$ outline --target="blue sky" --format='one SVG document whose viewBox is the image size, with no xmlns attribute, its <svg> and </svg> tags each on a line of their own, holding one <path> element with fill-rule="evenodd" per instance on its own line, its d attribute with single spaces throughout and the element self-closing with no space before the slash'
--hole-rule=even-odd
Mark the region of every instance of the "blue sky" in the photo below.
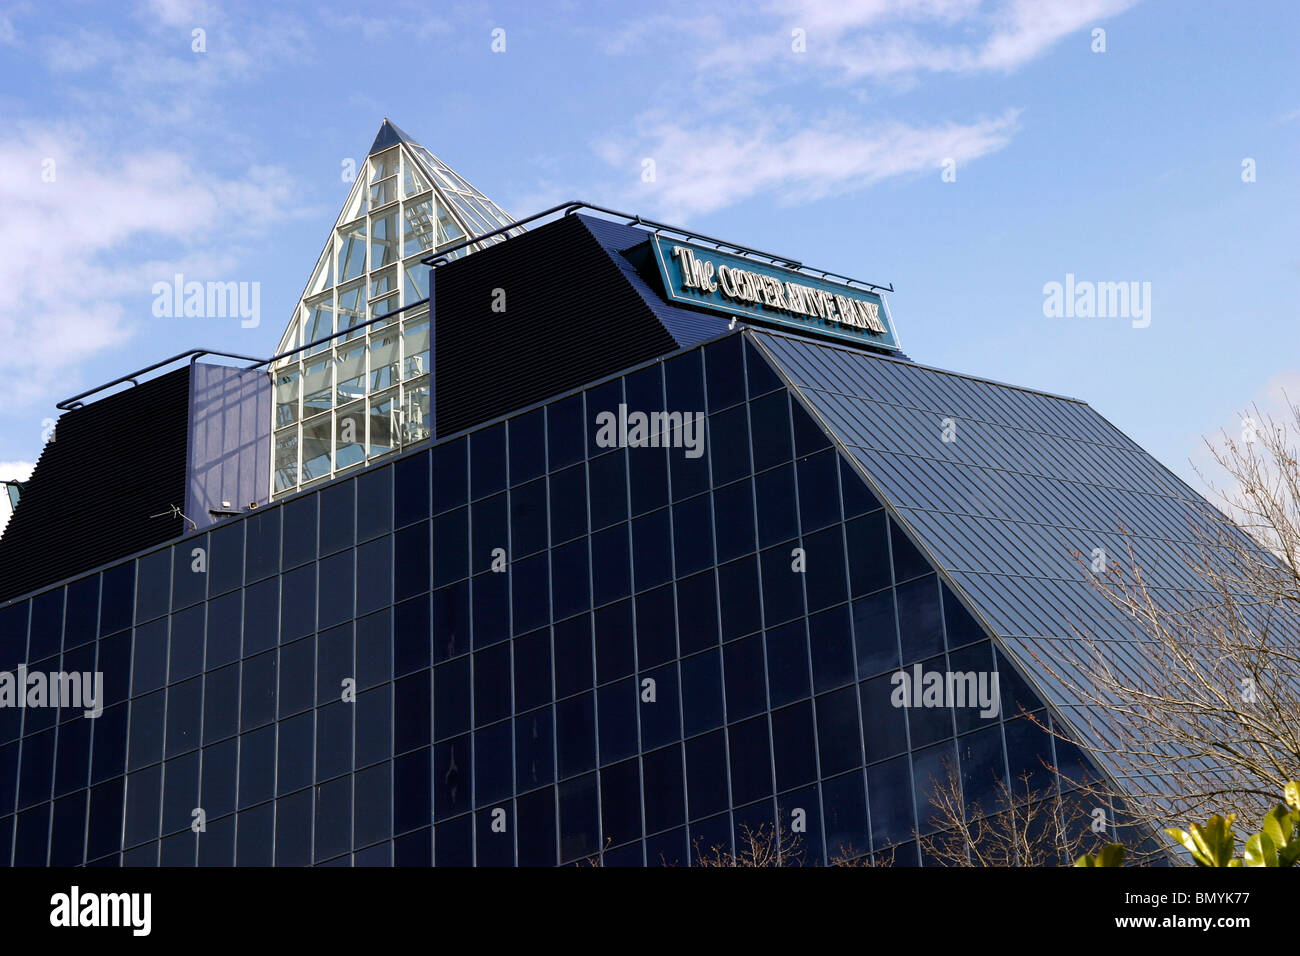
<svg viewBox="0 0 1300 956">
<path fill-rule="evenodd" d="M 1300 200 L 1300 9 L 1291 3 L 975 0 L 785 0 L 771 4 L 626 3 L 373 4 L 210 4 L 157 0 L 133 4 L 22 2 L 0 7 L 0 474 L 21 476 L 38 455 L 57 400 L 192 346 L 270 356 L 348 191 L 342 164 L 361 158 L 386 115 L 516 217 L 574 197 L 674 222 L 897 288 L 890 307 L 906 351 L 919 362 L 1083 398 L 1190 481 L 1202 435 L 1238 426 L 1242 408 L 1299 397 Z M 154 318 L 151 287 L 179 271 L 189 279 L 261 283 L 261 324 L 243 329 L 238 319 Z M 1121 317 L 1046 317 L 1044 285 L 1076 281 L 1150 283 L 1149 326 Z M 493 51 L 493 30 L 504 30 L 505 51 Z M 654 181 L 643 182 L 644 160 L 654 160 Z"/>
</svg>

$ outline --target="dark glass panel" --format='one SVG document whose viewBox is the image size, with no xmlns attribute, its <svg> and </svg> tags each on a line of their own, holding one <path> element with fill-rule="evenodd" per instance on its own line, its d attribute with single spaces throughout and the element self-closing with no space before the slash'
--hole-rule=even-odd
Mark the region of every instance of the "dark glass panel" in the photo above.
<svg viewBox="0 0 1300 956">
<path fill-rule="evenodd" d="M 812 651 L 812 659 L 814 690 L 819 693 L 851 681 L 855 678 L 849 607 L 843 606 L 813 615 L 809 619 L 809 638 Z"/>
<path fill-rule="evenodd" d="M 252 514 L 245 518 L 245 582 L 250 583 L 260 580 L 278 572 L 280 568 L 280 524 L 282 508 L 273 508 Z"/>
<path fill-rule="evenodd" d="M 899 631 L 901 641 L 903 665 L 908 665 L 917 660 L 944 652 L 944 643 L 937 577 L 932 575 L 897 586 Z"/>
<path fill-rule="evenodd" d="M 824 782 L 822 787 L 823 819 L 828 856 L 832 859 L 839 858 L 850 859 L 855 858 L 869 851 L 870 845 L 865 794 L 862 773 L 857 771 Z"/>
<path fill-rule="evenodd" d="M 716 490 L 713 496 L 713 531 L 717 544 L 717 557 L 719 561 L 728 561 L 741 555 L 751 553 L 755 548 L 755 534 L 754 503 L 751 482 L 747 479 Z M 696 534 L 708 533 L 702 528 Z"/>
<path fill-rule="evenodd" d="M 668 453 L 665 447 L 632 447 L 628 453 L 628 469 L 631 515 L 638 515 L 668 504 Z M 658 437 L 660 443 L 667 444 L 667 437 Z M 682 454 L 677 450 L 672 450 L 671 455 Z"/>
<path fill-rule="evenodd" d="M 536 409 L 511 419 L 508 424 L 510 485 L 514 486 L 537 477 L 546 471 L 546 437 L 544 409 Z"/>
<path fill-rule="evenodd" d="M 501 643 L 485 650 L 475 652 L 473 668 L 474 692 L 474 726 L 482 726 L 509 716 L 511 712 L 511 644 Z"/>
<path fill-rule="evenodd" d="M 470 434 L 470 484 L 472 499 L 476 500 L 502 490 L 506 487 L 506 430 L 503 422 Z"/>
<path fill-rule="evenodd" d="M 599 819 L 596 774 L 592 773 L 560 784 L 558 791 L 560 830 L 560 857 L 562 862 L 570 862 L 590 856 L 599 851 Z"/>
<path fill-rule="evenodd" d="M 815 703 L 821 776 L 829 776 L 862 764 L 863 757 L 860 736 L 857 691 L 855 687 L 847 687 L 818 697 Z"/>
<path fill-rule="evenodd" d="M 638 654 L 637 660 L 639 669 L 643 671 L 677 657 L 677 645 L 674 624 L 673 589 L 667 585 L 637 596 L 636 601 L 636 630 Z"/>
<path fill-rule="evenodd" d="M 713 523 L 710 495 L 700 495 L 675 505 L 672 509 L 675 573 L 680 576 L 691 574 L 714 564 L 714 544 L 712 534 L 708 531 Z"/>
<path fill-rule="evenodd" d="M 386 610 L 358 620 L 356 624 L 356 673 L 358 691 L 369 688 L 392 677 L 391 612 Z"/>
<path fill-rule="evenodd" d="M 757 567 L 756 556 L 751 556 L 720 566 L 718 570 L 719 589 L 719 600 L 721 607 L 723 641 L 757 631 L 761 625 Z"/>
<path fill-rule="evenodd" d="M 722 689 L 721 659 L 716 649 L 685 658 L 681 662 L 682 702 L 684 733 L 687 737 L 722 726 L 724 714 L 724 699 Z"/>
<path fill-rule="evenodd" d="M 558 753 L 558 767 L 560 780 L 594 768 L 596 761 L 594 695 L 588 693 L 556 703 L 556 734 Z"/>
<path fill-rule="evenodd" d="M 795 563 L 797 559 L 793 549 L 785 546 L 778 546 L 761 553 L 762 586 L 764 618 L 768 626 L 773 626 L 804 615 L 803 574 Z"/>
<path fill-rule="evenodd" d="M 467 503 L 468 472 L 467 457 L 468 439 L 461 438 L 454 441 L 436 445 L 431 449 L 432 461 L 432 510 L 435 515 Z"/>
<path fill-rule="evenodd" d="M 777 791 L 783 791 L 814 781 L 817 776 L 817 748 L 814 733 L 812 703 L 806 700 L 772 712 L 772 735 Z"/>
<path fill-rule="evenodd" d="M 468 577 L 469 569 L 468 538 L 468 509 L 460 508 L 434 518 L 433 524 L 433 537 L 435 553 L 433 585 L 437 587 Z"/>
<path fill-rule="evenodd" d="M 471 739 L 468 734 L 442 742 L 435 746 L 433 771 L 434 775 L 433 806 L 436 819 L 440 820 L 466 811 L 471 808 L 471 785 L 473 777 L 473 767 L 471 753 Z M 427 802 L 424 811 L 427 816 L 428 808 Z"/>
<path fill-rule="evenodd" d="M 517 712 L 532 708 L 548 702 L 552 699 L 551 649 L 549 628 L 543 628 L 518 638 L 514 642 L 514 686 L 515 708 Z"/>
<path fill-rule="evenodd" d="M 686 740 L 685 751 L 687 774 L 687 803 L 691 819 L 696 820 L 724 809 L 728 806 L 726 737 L 723 730 Z"/>
<path fill-rule="evenodd" d="M 473 643 L 475 647 L 484 647 L 508 639 L 511 633 L 510 622 L 510 577 L 508 571 L 483 573 L 473 579 Z M 435 636 L 435 661 L 440 661 L 469 650 L 468 634 L 459 622 L 441 642 Z M 436 603 L 438 594 L 446 593 L 450 602 L 449 609 L 459 616 L 466 592 L 466 585 L 462 582 L 434 594 Z"/>
<path fill-rule="evenodd" d="M 392 466 L 364 471 L 356 480 L 357 490 L 357 541 L 365 541 L 380 535 L 389 533 L 394 526 L 392 514 Z"/>
<path fill-rule="evenodd" d="M 766 393 L 783 386 L 782 381 L 767 360 L 761 356 L 752 342 L 746 341 L 745 348 L 745 360 L 748 384 L 748 392 L 751 397 Z"/>
<path fill-rule="evenodd" d="M 426 748 L 396 758 L 393 762 L 393 834 L 399 834 L 428 824 L 431 802 L 430 749 Z M 469 779 L 467 775 L 462 790 L 469 791 Z"/>
<path fill-rule="evenodd" d="M 583 396 L 578 394 L 546 406 L 548 467 L 552 470 L 580 461 L 585 457 L 583 410 Z"/>
<path fill-rule="evenodd" d="M 244 588 L 243 633 L 244 637 L 242 654 L 246 657 L 275 646 L 278 642 L 280 613 L 280 579 L 271 579 Z"/>
<path fill-rule="evenodd" d="M 751 402 L 750 409 L 754 464 L 755 471 L 763 471 L 776 465 L 790 461 L 793 455 L 789 416 L 789 402 L 787 393 L 782 390 Z"/>
<path fill-rule="evenodd" d="M 310 711 L 282 721 L 278 727 L 277 795 L 284 795 L 312 785 L 313 767 L 313 745 L 315 734 L 315 715 Z M 305 810 L 304 815 L 309 820 L 311 815 Z"/>
<path fill-rule="evenodd" d="M 507 495 L 503 493 L 475 502 L 471 507 L 470 521 L 473 541 L 470 564 L 472 573 L 486 572 L 492 569 L 495 562 L 501 558 L 503 552 L 506 562 L 516 560 L 523 555 L 509 552 L 508 504 Z"/>
<path fill-rule="evenodd" d="M 289 569 L 316 559 L 318 546 L 317 535 L 317 522 L 318 494 L 313 493 L 289 500 L 283 507 L 282 569 Z M 176 577 L 182 577 L 185 569 L 179 563 L 176 568 Z M 179 554 L 184 548 L 178 548 Z"/>
<path fill-rule="evenodd" d="M 597 696 L 599 728 L 600 764 L 605 765 L 633 755 L 638 751 L 638 728 L 637 717 L 638 685 L 632 677 L 600 687 Z"/>
<path fill-rule="evenodd" d="M 606 767 L 600 772 L 602 831 L 605 842 L 615 846 L 639 839 L 642 833 L 640 789 L 640 769 L 636 759 Z"/>
<path fill-rule="evenodd" d="M 588 465 L 591 525 L 592 529 L 600 529 L 628 519 L 627 484 L 627 460 L 625 451 L 620 449 L 591 459 Z"/>
<path fill-rule="evenodd" d="M 548 541 L 546 483 L 545 479 L 539 479 L 514 488 L 510 493 L 510 555 L 516 558 L 531 554 L 546 547 Z"/>
<path fill-rule="evenodd" d="M 587 540 L 583 539 L 558 546 L 550 552 L 551 566 L 552 618 L 563 619 L 591 607 Z"/>
<path fill-rule="evenodd" d="M 635 631 L 633 625 L 633 609 L 631 600 L 626 600 L 598 609 L 594 614 L 597 680 L 600 684 L 631 673 L 635 670 Z"/>
<path fill-rule="evenodd" d="M 513 625 L 515 633 L 524 633 L 545 625 L 550 620 L 548 568 L 548 554 L 542 553 L 515 563 L 512 567 L 511 578 Z"/>
<path fill-rule="evenodd" d="M 587 494 L 586 470 L 584 466 L 578 465 L 553 474 L 549 478 L 550 514 L 550 539 L 552 543 L 564 542 L 587 532 Z"/>
<path fill-rule="evenodd" d="M 202 695 L 202 680 L 197 677 L 179 684 L 173 685 L 167 690 L 167 704 L 165 756 L 169 758 L 198 748 L 200 744 L 200 730 L 203 706 Z"/>
<path fill-rule="evenodd" d="M 889 523 L 895 582 L 902 582 L 929 572 L 933 570 L 909 538 L 902 531 L 892 518 Z"/>
<path fill-rule="evenodd" d="M 255 805 L 271 798 L 274 792 L 275 762 L 275 727 L 268 726 L 242 736 L 239 740 L 239 806 L 241 810 Z"/>
<path fill-rule="evenodd" d="M 591 621 L 590 615 L 583 615 L 554 625 L 555 684 L 556 698 L 563 698 L 593 688 L 593 659 Z"/>
<path fill-rule="evenodd" d="M 137 562 L 135 621 L 139 622 L 147 621 L 166 613 L 169 609 L 171 586 L 171 562 L 170 549 L 164 549 L 142 556 Z M 63 589 L 57 589 L 33 598 L 33 610 L 32 631 L 33 637 L 48 635 L 52 625 L 54 630 L 54 639 L 58 641 L 61 630 Z M 278 546 L 274 560 L 278 567 Z"/>
<path fill-rule="evenodd" d="M 899 667 L 899 658 L 894 591 L 885 590 L 853 602 L 852 609 L 858 672 L 859 679 Z"/>
<path fill-rule="evenodd" d="M 793 465 L 787 464 L 756 476 L 754 480 L 757 509 L 759 546 L 766 547 L 794 538 L 798 533 L 798 523 Z"/>
<path fill-rule="evenodd" d="M 475 799 L 477 807 L 489 807 L 503 800 L 508 801 L 513 791 L 512 722 L 507 720 L 477 731 L 474 735 Z"/>
<path fill-rule="evenodd" d="M 642 748 L 657 748 L 681 738 L 680 719 L 680 707 L 676 664 L 670 664 L 643 674 L 641 680 L 640 715 Z M 647 700 L 648 685 L 644 683 L 646 679 L 654 681 L 654 701 Z"/>
<path fill-rule="evenodd" d="M 349 480 L 325 486 L 320 493 L 320 507 L 322 518 L 319 530 L 319 552 L 322 557 L 352 547 L 354 543 L 356 517 L 355 495 L 356 481 Z M 216 531 L 212 537 L 215 545 Z"/>
<path fill-rule="evenodd" d="M 873 844 L 876 852 L 904 843 L 913 837 L 915 826 L 914 804 L 908 758 L 904 756 L 869 768 L 867 774 Z"/>
<path fill-rule="evenodd" d="M 394 547 L 394 594 L 397 601 L 428 591 L 430 586 L 430 526 L 426 522 L 398 531 L 393 537 Z"/>
<path fill-rule="evenodd" d="M 393 685 L 393 752 L 398 754 L 429 745 L 432 737 L 431 679 L 428 671 L 424 670 L 396 680 Z"/>
<path fill-rule="evenodd" d="M 99 631 L 101 635 L 111 634 L 131 626 L 133 619 L 135 584 L 135 564 L 129 561 L 103 572 L 100 600 Z M 209 572 L 213 571 L 210 563 Z"/>
<path fill-rule="evenodd" d="M 799 507 L 802 531 L 806 535 L 814 531 L 841 520 L 838 490 L 838 456 L 834 450 L 827 450 L 799 460 L 796 465 L 797 479 L 799 490 Z"/>
<path fill-rule="evenodd" d="M 732 726 L 728 730 L 732 797 L 733 804 L 743 804 L 772 794 L 772 763 L 768 732 L 768 722 L 766 716 L 760 716 Z"/>
<path fill-rule="evenodd" d="M 352 619 L 354 615 L 354 589 L 356 578 L 354 563 L 356 552 L 350 550 L 320 560 L 319 569 L 320 581 L 318 609 L 318 628 L 325 629 Z M 374 609 L 369 607 L 364 610 Z"/>
<path fill-rule="evenodd" d="M 706 411 L 702 367 L 702 354 L 700 350 L 693 350 L 667 360 L 663 365 L 665 381 L 667 408 L 672 410 L 689 411 Z"/>
<path fill-rule="evenodd" d="M 351 705 L 355 710 L 355 766 L 360 768 L 388 758 L 393 753 L 392 732 L 392 685 L 383 685 L 358 695 L 355 705 Z"/>
<path fill-rule="evenodd" d="M 710 570 L 677 581 L 677 602 L 679 645 L 683 655 L 716 645 L 719 641 L 717 595 L 714 571 Z"/>
<path fill-rule="evenodd" d="M 628 524 L 620 524 L 590 536 L 593 579 L 593 603 L 598 606 L 631 594 L 631 563 Z"/>
<path fill-rule="evenodd" d="M 749 430 L 747 410 L 743 405 L 707 417 L 707 443 L 709 450 L 714 487 L 726 484 L 750 473 Z"/>
<path fill-rule="evenodd" d="M 514 725 L 517 790 L 522 791 L 553 783 L 555 779 L 554 758 L 554 720 L 552 708 L 544 707 L 515 718 Z"/>
<path fill-rule="evenodd" d="M 809 612 L 844 602 L 848 598 L 845 571 L 845 553 L 840 524 L 804 537 L 803 541 L 807 562 L 807 570 L 804 576 Z"/>
<path fill-rule="evenodd" d="M 743 359 L 741 351 L 741 336 L 736 335 L 726 337 L 705 347 L 704 354 L 709 412 L 733 405 L 744 400 L 746 392 Z"/>
<path fill-rule="evenodd" d="M 431 619 L 431 597 L 426 594 L 398 604 L 393 608 L 393 675 L 398 676 L 429 667 L 430 661 Z"/>
<path fill-rule="evenodd" d="M 434 685 L 435 716 L 434 721 L 435 739 L 439 740 L 463 733 L 470 729 L 470 707 L 471 697 L 470 674 L 470 660 L 468 656 L 457 658 L 434 668 Z"/>
<path fill-rule="evenodd" d="M 902 753 L 907 747 L 905 709 L 894 705 L 894 691 L 898 687 L 891 674 L 885 674 L 864 682 L 860 686 L 860 697 L 863 738 L 866 752 L 866 759 L 869 764 Z"/>
</svg>

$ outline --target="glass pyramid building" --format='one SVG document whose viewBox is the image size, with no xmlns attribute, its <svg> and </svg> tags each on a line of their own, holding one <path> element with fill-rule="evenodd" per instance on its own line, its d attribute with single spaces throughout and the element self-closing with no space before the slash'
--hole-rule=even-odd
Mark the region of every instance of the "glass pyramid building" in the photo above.
<svg viewBox="0 0 1300 956">
<path fill-rule="evenodd" d="M 512 225 L 513 221 L 503 210 L 389 120 L 384 119 L 276 351 L 297 353 L 275 365 L 273 496 L 297 490 L 429 437 L 429 359 L 428 270 L 420 258 Z M 482 242 L 451 249 L 450 259 L 504 240 L 496 235 Z"/>
</svg>

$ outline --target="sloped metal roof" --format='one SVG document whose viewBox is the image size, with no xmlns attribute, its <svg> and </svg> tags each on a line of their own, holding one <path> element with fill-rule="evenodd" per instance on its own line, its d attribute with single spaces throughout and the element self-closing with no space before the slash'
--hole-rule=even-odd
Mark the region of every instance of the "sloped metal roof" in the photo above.
<svg viewBox="0 0 1300 956">
<path fill-rule="evenodd" d="M 1095 589 L 1075 554 L 1091 556 L 1098 547 L 1114 558 L 1126 554 L 1126 527 L 1150 586 L 1173 603 L 1187 603 L 1204 585 L 1185 564 L 1198 528 L 1208 527 L 1204 499 L 1088 405 L 1080 401 L 784 335 L 753 330 L 754 338 L 852 458 L 857 460 L 876 491 L 983 622 L 1025 676 L 1067 722 L 1075 739 L 1110 746 L 1119 738 L 1116 714 L 1095 706 L 1088 709 L 1042 665 L 1044 660 L 1080 686 L 1095 686 L 1068 661 L 1087 654 L 1074 628 L 1102 647 L 1109 666 L 1137 686 L 1151 679 L 1139 638 Z M 1120 786 L 1139 785 L 1144 793 L 1176 793 L 1178 783 L 1097 757 Z"/>
</svg>

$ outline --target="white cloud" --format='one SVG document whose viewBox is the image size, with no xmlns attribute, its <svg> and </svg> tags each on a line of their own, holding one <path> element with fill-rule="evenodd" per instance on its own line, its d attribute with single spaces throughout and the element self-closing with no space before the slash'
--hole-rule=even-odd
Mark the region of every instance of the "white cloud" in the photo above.
<svg viewBox="0 0 1300 956">
<path fill-rule="evenodd" d="M 1034 0 L 1007 0 L 990 8 L 974 0 L 852 0 L 833 4 L 814 0 L 782 0 L 767 7 L 769 14 L 782 25 L 782 29 L 765 29 L 735 36 L 703 53 L 704 68 L 734 72 L 766 72 L 776 68 L 811 67 L 845 81 L 923 73 L 1011 72 L 1041 55 L 1066 36 L 1126 10 L 1138 0 L 1072 0 L 1068 4 Z M 791 30 L 805 30 L 807 50 L 802 59 L 791 56 Z M 918 25 L 927 31 L 924 37 L 918 33 Z"/>
<path fill-rule="evenodd" d="M 26 482 L 29 478 L 35 466 L 34 462 L 16 461 L 0 461 L 0 481 L 14 480 Z"/>
<path fill-rule="evenodd" d="M 174 272 L 226 279 L 237 265 L 229 250 L 230 239 L 285 215 L 291 193 L 287 172 L 257 166 L 241 177 L 221 177 L 195 170 L 186 156 L 168 151 L 109 153 L 67 127 L 23 127 L 0 143 L 0 251 L 0 308 L 0 377 L 9 409 L 47 397 L 49 389 L 85 359 L 128 338 L 146 316 L 126 315 L 124 299 L 146 297 L 154 281 L 169 279 Z M 141 253 L 156 243 L 168 251 L 160 258 Z"/>
<path fill-rule="evenodd" d="M 634 21 L 598 42 L 609 55 L 657 55 L 666 47 L 676 59 L 684 47 L 690 67 L 674 71 L 661 108 L 642 113 L 629 126 L 594 143 L 594 148 L 629 188 L 614 188 L 621 201 L 676 220 L 769 193 L 782 202 L 803 202 L 856 191 L 888 178 L 936 171 L 947 158 L 964 164 L 1004 148 L 1016 132 L 1020 109 L 1003 106 L 978 117 L 932 119 L 911 114 L 906 122 L 882 120 L 878 96 L 914 86 L 926 74 L 1013 71 L 1046 52 L 1063 37 L 1132 6 L 1137 0 L 1075 0 L 1068 4 L 1013 0 L 990 4 L 975 0 L 769 0 L 761 6 L 728 13 L 657 13 Z M 654 182 L 641 182 L 644 160 L 654 160 Z M 795 30 L 802 31 L 805 52 L 793 50 Z"/>
<path fill-rule="evenodd" d="M 626 171 L 628 179 L 639 179 L 642 159 L 649 158 L 655 162 L 655 179 L 627 192 L 626 198 L 644 209 L 649 202 L 662 215 L 676 220 L 724 207 L 761 193 L 777 194 L 782 204 L 811 201 L 860 189 L 888 178 L 939 170 L 944 159 L 954 159 L 959 165 L 1004 148 L 1014 132 L 1019 112 L 1011 109 L 999 117 L 964 124 L 952 122 L 928 126 L 891 122 L 863 127 L 854 117 L 835 113 L 809 123 L 788 115 L 776 123 L 770 115 L 756 114 L 744 125 L 696 127 L 681 124 L 662 116 L 648 120 L 637 145 L 608 141 L 598 145 L 599 154 L 612 166 Z"/>
</svg>

